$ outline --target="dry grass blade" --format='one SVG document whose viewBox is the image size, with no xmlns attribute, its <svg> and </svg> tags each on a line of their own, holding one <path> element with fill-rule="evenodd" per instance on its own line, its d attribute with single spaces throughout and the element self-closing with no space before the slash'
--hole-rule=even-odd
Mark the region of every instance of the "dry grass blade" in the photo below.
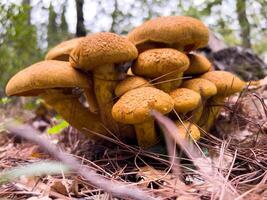
<svg viewBox="0 0 267 200">
<path fill-rule="evenodd" d="M 164 130 L 165 134 L 169 134 L 187 155 L 198 169 L 198 173 L 203 177 L 205 181 L 210 183 L 212 185 L 214 193 L 214 199 L 218 198 L 221 200 L 232 199 L 237 198 L 238 194 L 235 189 L 224 177 L 219 171 L 213 171 L 215 170 L 211 163 L 211 161 L 205 157 L 203 155 L 194 145 L 187 140 L 180 137 L 176 125 L 168 118 L 164 116 L 159 112 L 152 110 L 151 114 L 157 121 L 162 129 Z"/>
<path fill-rule="evenodd" d="M 27 125 L 19 125 L 13 122 L 5 123 L 5 127 L 9 132 L 38 144 L 42 148 L 46 150 L 52 156 L 68 166 L 74 171 L 78 173 L 82 176 L 89 182 L 96 187 L 100 188 L 109 193 L 110 193 L 116 197 L 127 199 L 133 199 L 140 200 L 145 199 L 152 200 L 156 199 L 145 192 L 141 190 L 136 187 L 130 186 L 126 184 L 123 184 L 117 181 L 110 181 L 104 178 L 99 175 L 93 170 L 84 167 L 72 156 L 67 154 L 62 151 L 49 141 L 40 136 L 39 132 Z"/>
</svg>

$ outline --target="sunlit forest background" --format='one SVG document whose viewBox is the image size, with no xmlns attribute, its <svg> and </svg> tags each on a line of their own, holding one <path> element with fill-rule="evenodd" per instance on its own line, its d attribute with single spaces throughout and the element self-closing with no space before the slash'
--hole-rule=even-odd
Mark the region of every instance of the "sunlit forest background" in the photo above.
<svg viewBox="0 0 267 200">
<path fill-rule="evenodd" d="M 92 32 L 105 31 L 116 32 L 114 33 L 125 34 L 134 27 L 146 20 L 157 16 L 170 15 L 185 15 L 197 17 L 207 24 L 211 30 L 229 46 L 235 46 L 239 45 L 246 48 L 250 48 L 266 62 L 267 58 L 267 0 L 189 0 L 185 1 L 177 0 L 92 0 L 59 0 L 55 1 L 45 0 L 0 0 L 0 65 L 1 69 L 0 78 L 0 96 L 4 95 L 4 87 L 7 81 L 14 73 L 30 64 L 42 59 L 47 51 L 52 47 L 61 41 L 78 36 L 82 36 Z"/>
</svg>

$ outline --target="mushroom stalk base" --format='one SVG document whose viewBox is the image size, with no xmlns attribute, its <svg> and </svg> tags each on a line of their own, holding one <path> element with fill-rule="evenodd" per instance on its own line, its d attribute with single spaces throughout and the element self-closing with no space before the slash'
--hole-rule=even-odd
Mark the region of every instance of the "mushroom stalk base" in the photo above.
<svg viewBox="0 0 267 200">
<path fill-rule="evenodd" d="M 70 125 L 79 130 L 88 136 L 93 139 L 99 139 L 101 138 L 92 132 L 95 132 L 99 134 L 107 135 L 108 134 L 106 130 L 104 128 L 99 117 L 99 116 L 96 115 L 92 113 L 82 105 L 79 101 L 77 96 L 69 94 L 64 94 L 59 90 L 60 91 L 54 90 L 49 90 L 39 96 L 44 99 L 46 103 L 55 109 L 58 114 L 62 116 L 63 119 L 67 121 Z"/>
<path fill-rule="evenodd" d="M 139 146 L 146 148 L 150 147 L 158 143 L 159 139 L 155 131 L 154 120 L 155 119 L 151 119 L 139 124 L 135 124 L 134 126 L 136 134 L 137 139 Z"/>
</svg>

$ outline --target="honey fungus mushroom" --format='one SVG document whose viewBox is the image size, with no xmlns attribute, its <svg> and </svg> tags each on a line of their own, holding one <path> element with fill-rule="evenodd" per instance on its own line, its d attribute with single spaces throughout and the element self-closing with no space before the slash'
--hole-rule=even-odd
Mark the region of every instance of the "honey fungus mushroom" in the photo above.
<svg viewBox="0 0 267 200">
<path fill-rule="evenodd" d="M 211 69 L 212 65 L 210 61 L 204 56 L 200 54 L 195 53 L 191 53 L 187 55 L 189 59 L 190 63 L 189 68 L 183 73 L 186 75 L 199 75 L 207 72 Z"/>
<path fill-rule="evenodd" d="M 169 113 L 173 108 L 173 101 L 171 97 L 166 93 L 158 89 L 151 87 L 143 87 L 135 89 L 126 92 L 114 105 L 112 111 L 112 115 L 115 120 L 119 122 L 129 124 L 133 124 L 135 128 L 136 135 L 138 143 L 141 147 L 150 147 L 158 142 L 158 137 L 155 131 L 154 120 L 150 114 L 151 110 L 153 109 L 165 114 Z"/>
<path fill-rule="evenodd" d="M 103 127 L 100 118 L 96 115 L 92 113 L 79 102 L 79 96 L 73 95 L 71 91 L 74 88 L 86 88 L 91 85 L 86 76 L 71 67 L 68 62 L 52 60 L 47 61 L 42 61 L 32 65 L 20 71 L 11 78 L 7 84 L 6 91 L 7 96 L 39 96 L 44 99 L 47 104 L 51 106 L 71 125 L 92 138 L 96 138 L 98 137 L 90 132 L 91 131 L 103 134 L 107 134 L 106 130 Z"/>
<path fill-rule="evenodd" d="M 149 78 L 156 79 L 156 83 L 155 86 L 159 89 L 163 90 L 165 92 L 169 92 L 179 87 L 182 82 L 183 72 L 188 69 L 189 65 L 189 61 L 187 56 L 185 54 L 178 51 L 174 49 L 166 48 L 159 49 L 151 49 L 141 53 L 138 57 L 131 69 L 134 74 L 137 75 Z"/>
<path fill-rule="evenodd" d="M 176 121 L 175 123 L 177 127 L 178 131 L 180 137 L 184 139 L 189 136 L 191 138 L 196 141 L 200 139 L 201 138 L 201 134 L 197 126 L 192 123 L 191 123 L 187 121 L 179 122 L 181 121 Z"/>
<path fill-rule="evenodd" d="M 201 98 L 200 94 L 192 90 L 185 88 L 178 88 L 171 92 L 170 91 L 170 96 L 171 96 L 174 102 L 174 110 L 179 114 L 181 114 L 182 119 L 184 119 L 186 114 L 190 112 L 192 112 L 193 115 L 192 121 L 198 121 L 198 120 L 201 115 L 201 113 L 197 113 L 193 112 L 195 110 L 201 106 L 200 104 L 201 102 Z"/>
<path fill-rule="evenodd" d="M 130 41 L 125 38 L 113 33 L 96 33 L 85 37 L 81 41 L 77 47 L 73 49 L 71 53 L 70 60 L 71 65 L 76 68 L 86 71 L 92 71 L 93 75 L 94 89 L 102 121 L 107 127 L 112 132 L 120 137 L 119 125 L 117 123 L 112 117 L 111 111 L 113 106 L 114 91 L 118 81 L 125 78 L 126 71 L 121 64 L 134 60 L 137 56 L 138 53 L 136 48 Z"/>
<path fill-rule="evenodd" d="M 153 19 L 147 21 L 141 25 L 132 30 L 127 36 L 129 40 L 135 44 L 139 52 L 145 51 L 147 49 L 167 47 L 177 49 L 181 51 L 188 52 L 203 47 L 208 43 L 209 33 L 208 28 L 199 20 L 191 17 L 183 16 L 164 16 Z"/>
<path fill-rule="evenodd" d="M 133 89 L 139 88 L 142 87 L 153 87 L 149 82 L 149 81 L 139 76 L 130 76 L 125 79 L 119 82 L 115 89 L 115 95 L 118 97 L 122 96 L 125 93 Z"/>
<path fill-rule="evenodd" d="M 207 101 L 207 105 L 205 108 L 203 112 L 203 116 L 201 116 L 201 120 L 198 123 L 204 130 L 209 131 L 218 115 L 220 111 L 221 106 L 223 105 L 226 98 L 227 97 L 232 95 L 243 90 L 245 86 L 245 82 L 240 79 L 240 78 L 229 72 L 223 71 L 212 71 L 206 73 L 201 76 L 201 78 L 206 79 L 210 81 L 216 85 L 217 90 L 217 94 L 211 98 Z"/>
</svg>

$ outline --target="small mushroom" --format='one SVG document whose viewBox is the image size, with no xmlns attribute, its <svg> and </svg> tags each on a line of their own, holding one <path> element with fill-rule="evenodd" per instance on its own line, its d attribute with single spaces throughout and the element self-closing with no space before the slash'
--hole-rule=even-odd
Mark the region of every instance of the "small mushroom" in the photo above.
<svg viewBox="0 0 267 200">
<path fill-rule="evenodd" d="M 127 92 L 114 104 L 112 111 L 112 115 L 115 120 L 122 123 L 128 124 L 132 124 L 134 125 L 137 138 L 139 146 L 146 148 L 152 146 L 158 142 L 158 137 L 155 131 L 154 120 L 150 114 L 151 110 L 154 109 L 163 114 L 167 114 L 172 110 L 173 106 L 173 101 L 171 97 L 166 93 L 162 91 L 152 87 L 142 87 L 140 88 L 134 89 Z"/>
<path fill-rule="evenodd" d="M 201 105 L 200 106 L 201 101 L 201 97 L 200 94 L 192 90 L 185 88 L 178 88 L 171 92 L 170 91 L 170 95 L 173 99 L 174 103 L 174 109 L 178 114 L 182 114 L 182 118 L 186 118 L 184 117 L 187 113 L 192 112 L 193 116 L 192 121 L 198 121 L 199 117 L 201 116 L 201 112 L 194 112 L 194 110 L 198 109 Z"/>
<path fill-rule="evenodd" d="M 181 121 L 176 121 L 175 123 L 178 129 L 179 136 L 184 139 L 188 136 L 194 140 L 198 141 L 201 137 L 201 134 L 197 126 L 192 123 L 186 121 L 180 122 Z"/>
<path fill-rule="evenodd" d="M 119 82 L 115 89 L 115 95 L 118 97 L 122 96 L 125 93 L 133 89 L 139 88 L 142 87 L 153 87 L 147 80 L 141 77 L 137 76 L 130 76 L 125 79 Z"/>
<path fill-rule="evenodd" d="M 92 71 L 94 84 L 94 89 L 102 121 L 106 125 L 109 130 L 115 134 L 120 138 L 122 136 L 119 130 L 119 125 L 112 117 L 111 112 L 113 105 L 114 91 L 116 86 L 119 81 L 125 78 L 126 72 L 128 68 L 125 69 L 122 64 L 129 62 L 136 58 L 138 53 L 136 48 L 130 41 L 125 38 L 113 33 L 109 33 L 97 33 L 89 35 L 82 39 L 77 47 L 73 49 L 71 53 L 70 60 L 71 65 L 76 68 L 86 71 Z"/>
<path fill-rule="evenodd" d="M 7 96 L 40 96 L 62 116 L 67 121 L 74 127 L 86 134 L 92 138 L 98 138 L 89 131 L 91 131 L 103 134 L 107 134 L 106 130 L 104 129 L 98 116 L 92 113 L 80 104 L 79 100 L 79 96 L 73 95 L 71 91 L 74 88 L 88 88 L 93 83 L 90 83 L 85 75 L 76 70 L 71 67 L 68 62 L 50 60 L 48 61 L 41 61 L 26 68 L 19 72 L 10 79 L 6 87 L 6 92 Z"/>
<path fill-rule="evenodd" d="M 174 49 L 166 48 L 160 49 L 151 49 L 144 52 L 139 55 L 136 61 L 132 67 L 132 72 L 137 75 L 156 79 L 156 83 L 155 86 L 159 89 L 163 90 L 165 92 L 169 92 L 179 87 L 182 82 L 183 73 L 189 66 L 189 62 L 188 57 L 184 54 Z"/>
<path fill-rule="evenodd" d="M 200 54 L 195 53 L 191 53 L 187 55 L 189 59 L 190 63 L 189 68 L 183 73 L 186 75 L 199 75 L 209 71 L 211 69 L 212 65 L 210 61 L 204 56 Z"/>
<path fill-rule="evenodd" d="M 203 24 L 200 20 L 191 17 L 183 16 L 165 16 L 152 19 L 147 21 L 141 25 L 132 30 L 127 36 L 129 40 L 135 44 L 139 52 L 149 49 L 154 48 L 160 48 L 164 47 L 174 48 L 185 52 L 189 52 L 196 49 L 206 46 L 208 42 L 209 34 L 208 27 Z"/>
<path fill-rule="evenodd" d="M 201 116 L 201 120 L 198 123 L 204 130 L 209 131 L 218 115 L 219 114 L 221 105 L 223 105 L 226 98 L 227 97 L 232 95 L 243 90 L 245 86 L 245 82 L 243 82 L 240 78 L 229 72 L 223 71 L 213 71 L 205 73 L 201 77 L 201 78 L 206 79 L 210 81 L 216 85 L 217 90 L 217 94 L 211 98 L 207 101 L 207 105 L 203 112 L 203 116 Z"/>
</svg>

